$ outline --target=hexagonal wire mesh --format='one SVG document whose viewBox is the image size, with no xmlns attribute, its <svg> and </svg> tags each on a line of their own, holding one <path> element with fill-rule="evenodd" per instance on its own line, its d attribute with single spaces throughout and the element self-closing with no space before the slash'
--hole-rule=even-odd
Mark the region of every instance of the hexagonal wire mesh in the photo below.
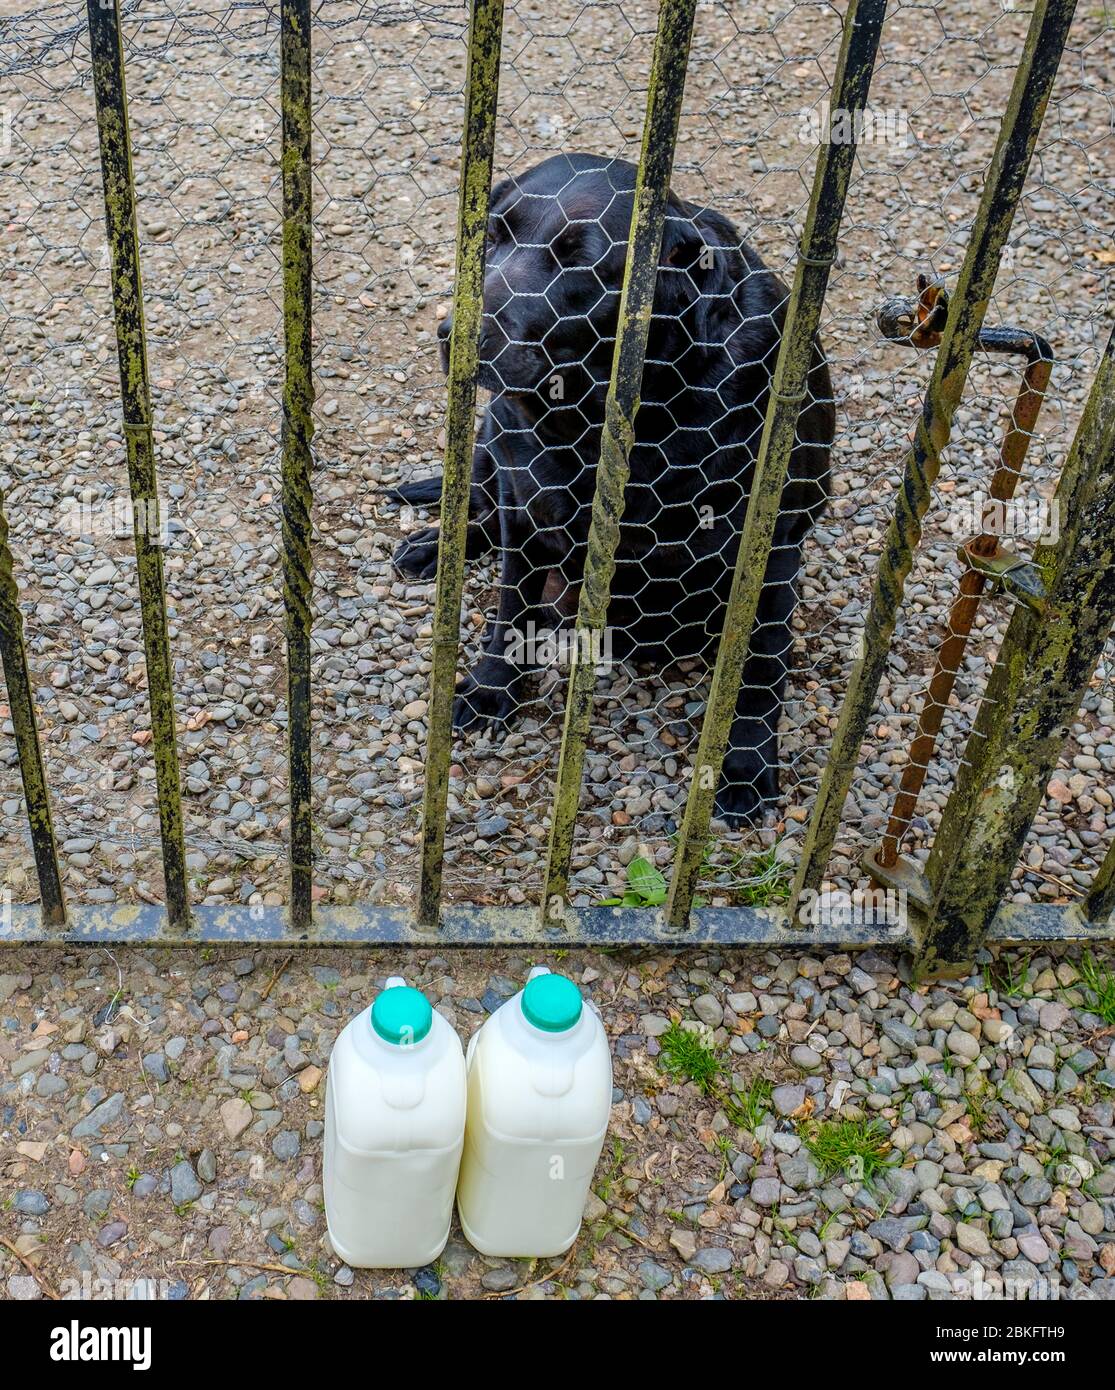
<svg viewBox="0 0 1115 1390">
<path fill-rule="evenodd" d="M 416 880 L 431 628 L 431 507 L 384 490 L 438 473 L 445 398 L 437 344 L 451 289 L 466 29 L 464 6 L 340 2 L 314 10 L 315 285 L 315 897 L 332 901 L 407 902 Z M 282 365 L 277 13 L 268 5 L 134 1 L 123 16 L 181 744 L 189 868 L 197 902 L 281 902 L 285 896 L 287 787 L 277 498 Z M 570 647 L 554 629 L 574 604 L 611 341 L 657 7 L 651 3 L 510 3 L 506 14 L 492 237 L 480 439 L 502 467 L 479 479 L 465 602 L 461 724 L 508 714 L 507 732 L 471 728 L 455 735 L 446 862 L 447 898 L 483 904 L 537 899 Z M 575 904 L 618 895 L 639 852 L 668 867 L 707 692 L 707 667 L 743 500 L 738 471 L 762 425 L 755 399 L 776 352 L 782 280 L 791 276 L 840 35 L 840 12 L 828 3 L 699 4 L 643 399 L 644 418 L 615 590 L 624 599 L 605 633 L 573 863 Z M 0 460 L 67 887 L 73 901 L 161 901 L 162 880 L 84 7 L 71 1 L 0 20 L 7 256 L 0 281 L 4 328 Z M 1008 2 L 892 5 L 887 19 L 820 332 L 831 371 L 836 433 L 828 468 L 828 410 L 814 406 L 764 593 L 765 658 L 749 669 L 751 729 L 721 808 L 761 814 L 762 824 L 723 830 L 701 890 L 711 902 L 773 902 L 783 895 L 854 657 L 878 550 L 933 355 L 888 342 L 874 322 L 883 299 L 958 268 L 1029 16 Z M 1076 18 L 987 319 L 1039 331 L 1052 342 L 1057 362 L 1018 486 L 1015 520 L 1040 529 L 1111 315 L 1110 200 L 1102 180 L 1110 140 L 1115 27 L 1106 6 Z M 886 823 L 959 574 L 956 541 L 977 533 L 1020 364 L 981 354 L 965 391 L 829 877 L 847 887 Z M 1019 900 L 1079 897 L 1115 831 L 1115 805 L 1103 782 L 1115 759 L 1112 661 L 1098 671 L 1013 881 Z M 958 674 L 907 846 L 925 855 L 1005 624 L 1006 604 L 985 599 Z M 18 901 L 36 896 L 14 751 L 6 737 L 0 751 L 2 876 Z M 507 668 L 507 642 L 542 668 L 540 680 Z M 776 786 L 771 736 L 785 680 Z"/>
</svg>

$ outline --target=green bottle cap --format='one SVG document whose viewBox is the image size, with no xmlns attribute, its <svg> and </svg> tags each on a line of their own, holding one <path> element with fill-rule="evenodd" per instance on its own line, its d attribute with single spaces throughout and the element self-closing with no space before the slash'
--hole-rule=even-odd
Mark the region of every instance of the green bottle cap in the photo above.
<svg viewBox="0 0 1115 1390">
<path fill-rule="evenodd" d="M 549 973 L 536 976 L 527 983 L 522 996 L 522 1011 L 529 1022 L 538 1029 L 548 1032 L 563 1032 L 573 1027 L 579 1020 L 583 1007 L 583 1001 L 579 990 L 573 982 L 565 977 Z"/>
<path fill-rule="evenodd" d="M 397 986 L 383 990 L 374 1001 L 371 1011 L 371 1022 L 376 1034 L 389 1043 L 402 1046 L 414 1045 L 427 1036 L 432 1025 L 432 1008 L 425 996 L 418 990 L 405 986 Z"/>
</svg>

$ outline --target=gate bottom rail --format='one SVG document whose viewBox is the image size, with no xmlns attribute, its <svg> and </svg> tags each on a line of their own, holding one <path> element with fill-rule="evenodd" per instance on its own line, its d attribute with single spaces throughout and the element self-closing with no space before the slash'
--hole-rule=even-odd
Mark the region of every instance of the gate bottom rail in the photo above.
<svg viewBox="0 0 1115 1390">
<path fill-rule="evenodd" d="M 285 947 L 307 946 L 508 947 L 530 945 L 542 948 L 640 946 L 690 948 L 703 946 L 808 949 L 819 947 L 885 947 L 916 951 L 915 939 L 907 928 L 887 930 L 875 922 L 834 922 L 793 925 L 779 908 L 709 907 L 694 909 L 687 931 L 669 930 L 663 912 L 652 908 L 567 908 L 564 929 L 541 925 L 537 908 L 445 906 L 438 929 L 421 929 L 411 908 L 373 905 L 316 908 L 312 935 L 295 931 L 286 907 L 197 906 L 189 933 L 173 932 L 166 909 L 157 905 L 72 906 L 69 929 L 61 933 L 44 924 L 38 905 L 15 905 L 0 914 L 0 947 L 141 945 L 151 947 L 246 945 Z M 1086 941 L 1112 942 L 1112 925 L 1086 920 L 1080 905 L 1006 903 L 1000 907 L 987 940 L 994 942 Z"/>
</svg>

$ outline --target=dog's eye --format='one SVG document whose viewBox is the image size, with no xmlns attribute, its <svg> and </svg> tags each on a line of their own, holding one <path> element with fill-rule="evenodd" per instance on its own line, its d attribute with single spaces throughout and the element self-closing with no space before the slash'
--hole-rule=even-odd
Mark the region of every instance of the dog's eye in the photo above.
<svg viewBox="0 0 1115 1390">
<path fill-rule="evenodd" d="M 570 265 L 577 260 L 583 244 L 582 227 L 572 224 L 568 224 L 551 240 L 551 251 L 558 262 L 563 265 Z"/>
</svg>

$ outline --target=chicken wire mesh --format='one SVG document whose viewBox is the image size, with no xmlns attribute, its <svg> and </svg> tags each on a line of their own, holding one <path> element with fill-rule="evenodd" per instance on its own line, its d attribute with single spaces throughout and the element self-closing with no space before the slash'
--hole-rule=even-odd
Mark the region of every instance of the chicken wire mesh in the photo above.
<svg viewBox="0 0 1115 1390">
<path fill-rule="evenodd" d="M 264 5 L 138 3 L 122 6 L 179 715 L 189 868 L 197 901 L 280 903 L 285 897 L 287 786 L 277 507 L 282 366 L 277 12 Z M 445 396 L 437 343 L 451 288 L 466 27 L 464 7 L 323 3 L 314 11 L 315 87 L 315 895 L 325 900 L 400 902 L 412 896 L 418 856 L 431 614 L 427 507 L 399 508 L 388 490 L 438 472 Z M 162 884 L 84 6 L 61 4 L 0 20 L 7 254 L 0 283 L 4 327 L 0 458 L 68 892 L 75 901 L 162 901 Z M 681 299 L 658 305 L 644 406 L 660 423 L 645 465 L 661 484 L 681 455 L 698 461 L 679 493 L 640 479 L 647 543 L 617 579 L 661 658 L 647 670 L 624 645 L 632 623 L 610 623 L 593 717 L 572 882 L 576 905 L 619 894 L 638 855 L 668 866 L 708 686 L 699 650 L 676 652 L 678 633 L 715 633 L 717 564 L 742 500 L 738 483 L 706 484 L 723 452 L 743 448 L 762 417 L 755 394 L 727 400 L 728 340 L 747 338 L 750 372 L 773 366 L 772 340 L 757 338 L 782 296 L 752 312 L 736 301 L 791 275 L 841 29 L 837 7 L 771 3 L 699 6 L 678 145 L 663 291 Z M 546 602 L 516 633 L 543 656 L 541 677 L 518 689 L 509 731 L 455 734 L 446 865 L 447 897 L 480 903 L 533 901 L 539 891 L 567 665 L 553 610 L 573 604 L 575 566 L 550 563 L 586 500 L 562 479 L 533 481 L 549 428 L 561 431 L 568 472 L 587 490 L 624 244 L 624 199 L 641 129 L 656 5 L 508 5 L 496 154 L 500 175 L 513 175 L 489 253 L 509 306 L 491 322 L 482 425 L 543 512 L 542 525 L 505 547 L 520 569 L 501 580 L 494 535 L 475 535 L 463 612 L 462 715 L 487 715 L 502 683 L 482 661 L 484 630 L 504 595 Z M 874 565 L 932 358 L 885 339 L 874 320 L 884 298 L 958 269 L 1028 18 L 1023 10 L 986 1 L 958 6 L 894 5 L 888 14 L 821 329 L 836 408 L 831 462 L 814 475 L 832 497 L 790 500 L 768 599 L 787 598 L 804 538 L 797 600 L 763 627 L 774 643 L 757 688 L 786 677 L 777 792 L 754 759 L 732 780 L 771 797 L 761 825 L 729 828 L 716 841 L 703 891 L 711 902 L 769 902 L 783 893 L 856 649 Z M 1020 324 L 1049 338 L 1057 361 L 1015 495 L 1023 535 L 1041 524 L 1110 320 L 1112 14 L 1095 6 L 1077 15 L 987 322 Z M 979 356 L 957 420 L 829 878 L 856 882 L 858 857 L 884 829 L 960 570 L 955 544 L 979 531 L 1003 422 L 1019 383 L 1017 362 Z M 1104 784 L 1115 761 L 1112 661 L 1098 671 L 1014 880 L 1019 899 L 1079 897 L 1115 831 L 1115 808 Z M 986 599 L 977 617 L 907 844 L 925 854 L 1006 621 L 1006 605 Z M 35 895 L 14 749 L 0 747 L 2 874 L 18 899 Z M 555 398 L 515 378 L 525 354 Z M 743 242 L 770 268 L 739 262 Z"/>
</svg>

